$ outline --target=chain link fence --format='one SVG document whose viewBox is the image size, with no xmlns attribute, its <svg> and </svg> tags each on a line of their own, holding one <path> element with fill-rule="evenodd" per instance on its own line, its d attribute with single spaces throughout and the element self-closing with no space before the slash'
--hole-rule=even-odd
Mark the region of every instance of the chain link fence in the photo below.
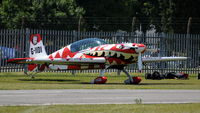
<svg viewBox="0 0 200 113">
<path fill-rule="evenodd" d="M 152 56 L 157 57 L 168 56 L 185 56 L 190 58 L 185 61 L 173 61 L 159 62 L 144 64 L 143 72 L 148 72 L 152 73 L 154 71 L 159 71 L 163 73 L 168 72 L 178 72 L 195 73 L 199 73 L 200 57 L 200 35 L 175 34 L 154 33 L 148 34 L 140 34 L 133 32 L 126 32 L 122 31 L 114 32 L 79 32 L 75 31 L 53 30 L 49 30 L 27 29 L 14 29 L 16 30 L 1 29 L 0 32 L 0 72 L 16 72 L 23 71 L 23 65 L 7 64 L 6 61 L 11 58 L 19 58 L 28 57 L 29 43 L 29 38 L 31 34 L 38 33 L 42 35 L 43 41 L 46 48 L 47 54 L 49 54 L 75 41 L 87 38 L 100 38 L 110 43 L 124 43 L 128 42 L 141 43 L 145 44 L 149 48 L 154 49 L 158 49 L 161 51 L 157 53 L 144 52 L 146 53 L 142 57 L 148 57 Z M 137 64 L 134 64 L 127 67 L 130 72 L 138 72 Z M 99 70 L 86 70 L 84 71 L 76 71 L 79 72 L 99 72 Z M 114 70 L 107 70 L 110 71 L 116 71 Z"/>
</svg>

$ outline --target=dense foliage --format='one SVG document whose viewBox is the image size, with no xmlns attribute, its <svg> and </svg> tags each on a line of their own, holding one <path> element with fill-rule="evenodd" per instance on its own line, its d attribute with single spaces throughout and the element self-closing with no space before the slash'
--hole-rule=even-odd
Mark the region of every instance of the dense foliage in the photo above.
<svg viewBox="0 0 200 113">
<path fill-rule="evenodd" d="M 78 17 L 84 14 L 84 12 L 83 8 L 77 6 L 74 0 L 3 0 L 3 1 L 0 8 L 0 13 L 2 21 L 3 24 L 5 28 L 22 28 L 26 27 L 37 28 L 42 28 L 48 25 L 50 28 L 58 29 L 60 28 L 59 26 L 63 27 L 65 29 L 64 25 L 66 25 L 65 21 L 62 21 L 68 18 L 74 18 Z M 49 25 L 50 23 L 52 25 L 50 26 Z M 53 25 L 56 24 L 55 26 Z"/>
<path fill-rule="evenodd" d="M 200 4 L 200 0 L 193 1 L 189 0 L 183 0 L 185 1 L 177 0 L 3 0 L 0 4 L 0 13 L 1 17 L 0 20 L 1 28 L 34 28 L 51 29 L 74 30 L 82 30 L 86 31 L 90 30 L 94 31 L 115 31 L 119 30 L 130 31 L 134 31 L 139 29 L 145 32 L 153 26 L 158 32 L 181 33 L 186 33 L 188 24 L 189 17 L 191 17 L 190 33 L 198 33 L 200 24 L 199 18 L 200 16 L 198 4 Z"/>
</svg>

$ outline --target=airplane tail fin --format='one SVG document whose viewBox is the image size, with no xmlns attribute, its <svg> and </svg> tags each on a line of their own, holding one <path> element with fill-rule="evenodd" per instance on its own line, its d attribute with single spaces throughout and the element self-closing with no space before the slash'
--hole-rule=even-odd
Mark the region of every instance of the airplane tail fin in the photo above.
<svg viewBox="0 0 200 113">
<path fill-rule="evenodd" d="M 31 58 L 43 57 L 47 56 L 47 55 L 44 44 L 43 43 L 42 38 L 40 34 L 32 34 L 30 37 L 29 42 L 30 40 L 29 56 Z M 29 65 L 25 65 L 24 69 L 24 73 L 28 75 L 30 75 L 34 72 L 37 72 L 35 73 L 39 72 L 44 71 L 47 66 L 45 64 L 39 65 L 41 64 L 27 64 Z"/>
<path fill-rule="evenodd" d="M 13 58 L 8 60 L 7 62 L 10 63 L 25 64 L 24 67 L 24 73 L 28 75 L 32 75 L 32 72 L 39 72 L 43 71 L 48 68 L 48 65 L 46 64 L 33 64 L 33 63 L 31 64 L 27 63 L 27 60 L 33 60 L 35 58 L 39 57 L 43 57 L 47 56 L 46 49 L 45 51 L 45 46 L 43 44 L 42 39 L 40 34 L 32 34 L 30 37 L 30 41 L 29 39 L 30 44 L 29 53 L 29 57 L 25 58 Z M 31 72 L 30 74 L 28 73 Z"/>
<path fill-rule="evenodd" d="M 40 34 L 33 34 L 30 36 L 30 40 L 28 41 L 30 41 L 29 56 L 29 57 L 33 58 L 38 57 L 42 57 L 47 56 L 46 49 L 45 51 L 45 46 L 43 44 L 42 38 Z"/>
</svg>

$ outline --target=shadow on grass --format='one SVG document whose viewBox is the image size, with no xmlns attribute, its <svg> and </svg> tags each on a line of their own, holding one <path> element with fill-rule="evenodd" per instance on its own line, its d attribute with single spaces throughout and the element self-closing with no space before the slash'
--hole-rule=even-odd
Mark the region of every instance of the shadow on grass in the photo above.
<svg viewBox="0 0 200 113">
<path fill-rule="evenodd" d="M 125 83 L 106 83 L 104 84 L 96 84 L 99 85 L 123 85 Z M 79 84 L 91 84 L 93 83 L 87 82 L 82 82 Z"/>
<path fill-rule="evenodd" d="M 19 79 L 17 80 L 24 81 L 52 81 L 63 82 L 76 81 L 81 81 L 79 80 L 66 79 Z"/>
<path fill-rule="evenodd" d="M 140 85 L 188 85 L 188 83 L 140 83 Z"/>
<path fill-rule="evenodd" d="M 188 85 L 188 83 L 140 83 L 140 84 L 125 84 L 125 83 L 106 83 L 106 84 L 102 84 L 102 85 L 138 85 L 139 87 L 140 85 L 142 86 L 142 85 Z M 90 82 L 81 82 L 80 84 L 92 84 Z M 100 83 L 99 85 L 101 85 Z M 97 85 L 98 85 L 98 84 Z"/>
<path fill-rule="evenodd" d="M 89 82 L 81 82 L 81 80 L 66 79 L 19 79 L 17 80 L 24 81 L 48 81 L 63 82 L 70 82 L 70 84 L 92 84 Z M 113 83 L 99 84 L 96 85 L 100 85 L 140 85 L 138 86 L 142 85 L 140 86 L 145 85 L 143 86 L 148 85 L 164 85 L 162 86 L 167 85 L 189 85 L 189 83 L 166 83 L 168 82 L 162 83 L 147 83 L 133 84 L 125 84 L 122 82 L 120 83 Z"/>
</svg>

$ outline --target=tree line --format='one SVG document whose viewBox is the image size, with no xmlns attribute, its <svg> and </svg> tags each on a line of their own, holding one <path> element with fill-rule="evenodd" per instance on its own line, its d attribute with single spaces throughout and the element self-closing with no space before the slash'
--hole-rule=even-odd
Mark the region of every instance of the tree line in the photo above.
<svg viewBox="0 0 200 113">
<path fill-rule="evenodd" d="M 200 9 L 198 5 L 200 4 L 200 0 L 193 1 L 189 0 L 124 0 L 4 0 L 0 2 L 0 21 L 1 29 L 17 29 L 24 28 L 47 29 L 69 30 L 90 31 L 118 31 L 116 30 L 131 31 L 140 30 L 145 32 L 153 27 L 157 32 L 178 33 L 199 33 L 200 25 Z"/>
</svg>

